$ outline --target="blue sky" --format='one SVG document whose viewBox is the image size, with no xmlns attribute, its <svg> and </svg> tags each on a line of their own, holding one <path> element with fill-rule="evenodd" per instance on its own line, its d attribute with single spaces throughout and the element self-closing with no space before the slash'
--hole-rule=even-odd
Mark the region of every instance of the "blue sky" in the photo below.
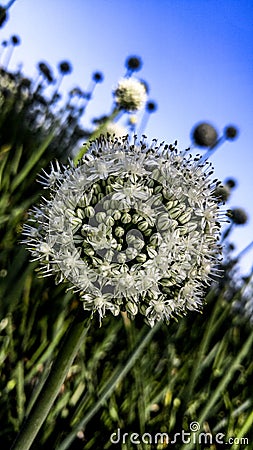
<svg viewBox="0 0 253 450">
<path fill-rule="evenodd" d="M 177 138 L 180 149 L 190 146 L 190 131 L 198 121 L 208 121 L 214 124 L 220 134 L 227 124 L 236 124 L 241 132 L 236 141 L 225 143 L 211 158 L 215 168 L 215 175 L 222 180 L 228 177 L 235 177 L 239 184 L 231 198 L 229 206 L 244 207 L 251 217 L 247 225 L 237 228 L 233 235 L 238 252 L 253 240 L 252 226 L 253 214 L 252 196 L 253 188 L 252 144 L 253 140 L 253 69 L 252 65 L 253 45 L 253 2 L 248 0 L 73 0 L 16 0 L 10 11 L 10 17 L 5 27 L 0 30 L 1 42 L 14 34 L 21 36 L 22 44 L 16 48 L 9 67 L 14 70 L 22 61 L 24 74 L 35 77 L 37 61 L 46 60 L 56 71 L 57 63 L 62 60 L 70 60 L 73 66 L 73 73 L 62 81 L 62 91 L 66 91 L 77 85 L 84 89 L 88 86 L 93 70 L 101 70 L 105 77 L 104 83 L 98 86 L 93 100 L 87 111 L 88 117 L 109 113 L 112 103 L 112 90 L 125 71 L 124 64 L 126 57 L 133 54 L 141 56 L 144 68 L 137 75 L 146 80 L 150 88 L 150 98 L 155 99 L 159 107 L 157 112 L 151 117 L 145 132 L 150 139 L 155 137 L 172 143 Z M 253 258 L 253 250 L 244 258 L 242 266 L 244 271 L 251 269 Z"/>
</svg>

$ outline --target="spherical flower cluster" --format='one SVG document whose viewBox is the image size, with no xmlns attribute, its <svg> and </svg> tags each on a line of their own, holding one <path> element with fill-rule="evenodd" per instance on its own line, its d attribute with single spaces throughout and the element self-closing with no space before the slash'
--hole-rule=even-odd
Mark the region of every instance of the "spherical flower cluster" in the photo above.
<svg viewBox="0 0 253 450">
<path fill-rule="evenodd" d="M 214 146 L 217 141 L 218 137 L 218 134 L 216 130 L 211 124 L 204 122 L 199 124 L 194 128 L 194 129 L 192 133 L 192 137 L 196 145 L 200 147 L 210 147 Z"/>
<path fill-rule="evenodd" d="M 245 224 L 248 220 L 248 216 L 245 210 L 241 208 L 233 208 L 230 212 L 230 214 L 229 215 L 233 223 L 237 225 L 241 225 Z"/>
<path fill-rule="evenodd" d="M 107 133 L 112 136 L 118 137 L 122 137 L 126 135 L 127 133 L 127 129 L 123 126 L 119 124 L 114 122 L 109 122 L 111 123 L 107 123 L 103 130 L 104 134 L 107 135 Z"/>
<path fill-rule="evenodd" d="M 225 202 L 229 199 L 230 195 L 230 190 L 228 186 L 226 185 L 219 185 L 214 192 L 214 195 L 221 201 Z"/>
<path fill-rule="evenodd" d="M 128 57 L 125 64 L 128 70 L 133 71 L 139 71 L 142 67 L 142 61 L 140 57 L 136 56 L 132 56 Z"/>
<path fill-rule="evenodd" d="M 116 89 L 114 93 L 116 103 L 118 107 L 130 112 L 136 111 L 142 109 L 142 108 L 146 102 L 147 98 L 147 93 L 144 85 L 145 84 L 132 77 L 130 78 L 124 78 L 119 81 Z"/>
<path fill-rule="evenodd" d="M 210 180 L 210 164 L 206 162 L 202 165 L 186 151 L 180 153 L 175 146 L 162 144 L 158 145 L 155 139 L 149 146 L 145 141 L 129 143 L 127 136 L 121 139 L 101 137 L 92 143 L 89 150 L 77 167 L 71 164 L 67 167 L 53 166 L 50 174 L 41 176 L 41 181 L 51 195 L 30 212 L 29 222 L 24 226 L 25 241 L 35 260 L 40 262 L 42 276 L 55 274 L 58 282 L 69 281 L 80 294 L 84 309 L 99 314 L 100 322 L 108 310 L 117 316 L 120 311 L 127 311 L 131 319 L 140 312 L 150 326 L 161 320 L 167 322 L 177 314 L 182 315 L 188 310 L 200 310 L 202 305 L 203 288 L 208 283 L 219 253 L 218 239 L 220 234 L 218 201 L 214 194 L 217 185 Z"/>
<path fill-rule="evenodd" d="M 235 126 L 231 125 L 230 125 L 226 127 L 225 126 L 224 132 L 226 139 L 231 140 L 233 140 L 238 137 L 238 130 Z"/>
</svg>

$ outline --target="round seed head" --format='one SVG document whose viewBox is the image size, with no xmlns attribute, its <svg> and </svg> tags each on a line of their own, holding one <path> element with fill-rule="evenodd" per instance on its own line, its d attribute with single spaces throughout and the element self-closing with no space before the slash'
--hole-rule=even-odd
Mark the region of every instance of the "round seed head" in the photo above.
<svg viewBox="0 0 253 450">
<path fill-rule="evenodd" d="M 95 83 L 101 83 L 103 81 L 104 77 L 103 73 L 101 72 L 97 72 L 99 71 L 95 72 L 92 74 L 92 78 Z"/>
<path fill-rule="evenodd" d="M 126 61 L 125 65 L 128 70 L 135 71 L 139 71 L 142 67 L 142 61 L 140 57 L 136 56 L 129 56 Z"/>
<path fill-rule="evenodd" d="M 231 140 L 233 140 L 237 138 L 238 137 L 238 133 L 239 133 L 237 128 L 235 126 L 231 125 L 230 125 L 226 127 L 225 126 L 224 132 L 226 139 Z"/>
<path fill-rule="evenodd" d="M 237 183 L 237 181 L 235 179 L 229 178 L 227 179 L 226 179 L 224 183 L 225 183 L 226 186 L 230 189 L 232 189 L 236 187 Z"/>
<path fill-rule="evenodd" d="M 65 61 L 61 61 L 63 62 L 60 62 L 58 66 L 59 70 L 59 72 L 63 75 L 70 74 L 72 71 L 72 67 L 70 63 L 71 62 Z"/>
<path fill-rule="evenodd" d="M 218 136 L 216 129 L 210 124 L 206 122 L 204 122 L 199 124 L 193 129 L 192 136 L 193 140 L 197 146 L 204 147 L 211 147 L 216 143 Z"/>
<path fill-rule="evenodd" d="M 232 221 L 237 225 L 242 225 L 247 223 L 248 219 L 248 215 L 244 209 L 240 208 L 233 208 L 230 213 L 229 215 Z"/>
</svg>

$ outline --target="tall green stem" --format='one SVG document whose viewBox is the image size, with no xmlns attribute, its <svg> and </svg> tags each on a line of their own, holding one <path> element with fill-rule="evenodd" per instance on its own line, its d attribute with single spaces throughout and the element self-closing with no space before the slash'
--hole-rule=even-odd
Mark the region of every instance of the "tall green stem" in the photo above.
<svg viewBox="0 0 253 450">
<path fill-rule="evenodd" d="M 84 427 L 98 411 L 105 400 L 107 400 L 115 388 L 118 383 L 122 380 L 133 366 L 137 359 L 140 355 L 143 350 L 148 344 L 153 336 L 158 330 L 161 326 L 161 322 L 159 322 L 146 333 L 146 329 L 143 331 L 147 334 L 142 333 L 141 337 L 138 343 L 129 356 L 126 362 L 121 364 L 119 368 L 115 372 L 101 391 L 99 397 L 97 401 L 87 412 L 81 421 L 74 427 L 72 431 L 65 439 L 57 448 L 57 450 L 66 450 L 76 437 L 78 431 Z"/>
<path fill-rule="evenodd" d="M 253 332 L 252 332 L 233 361 L 233 363 L 229 370 L 227 371 L 215 390 L 212 394 L 209 400 L 205 406 L 200 413 L 198 419 L 198 423 L 201 425 L 209 418 L 210 412 L 219 398 L 221 398 L 227 386 L 232 379 L 233 375 L 240 365 L 245 357 L 249 352 L 253 342 Z M 182 446 L 182 450 L 192 450 L 195 444 L 192 442 L 189 444 L 185 444 Z M 248 431 L 248 426 L 253 418 L 251 414 L 247 421 L 247 426 L 243 427 L 243 432 Z M 242 429 L 239 436 L 242 437 Z M 236 447 L 232 447 L 233 449 Z"/>
<path fill-rule="evenodd" d="M 76 317 L 71 325 L 61 348 L 43 387 L 22 428 L 15 442 L 12 447 L 12 450 L 29 450 L 32 444 L 45 420 L 56 398 L 77 353 L 83 339 L 88 331 L 90 322 L 88 322 L 83 310 L 82 309 L 78 309 Z"/>
</svg>

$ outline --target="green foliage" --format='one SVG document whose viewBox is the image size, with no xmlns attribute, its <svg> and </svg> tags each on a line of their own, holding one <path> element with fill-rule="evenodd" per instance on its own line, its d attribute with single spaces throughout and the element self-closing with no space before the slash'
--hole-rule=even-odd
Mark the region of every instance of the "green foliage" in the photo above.
<svg viewBox="0 0 253 450">
<path fill-rule="evenodd" d="M 132 322 L 124 315 L 120 318 L 108 317 L 101 327 L 93 320 L 91 328 L 82 345 L 54 406 L 35 443 L 33 448 L 93 448 L 97 447 L 114 448 L 109 436 L 120 428 L 122 433 L 149 433 L 153 436 L 160 431 L 172 436 L 183 429 L 188 430 L 191 422 L 198 421 L 205 430 L 224 433 L 228 438 L 240 435 L 242 426 L 249 422 L 243 434 L 250 437 L 252 402 L 251 386 L 253 379 L 252 348 L 253 332 L 250 326 L 231 313 L 231 303 L 224 300 L 224 289 L 218 290 L 212 289 L 207 296 L 207 304 L 203 315 L 191 314 L 170 325 L 161 327 L 127 376 L 119 382 L 110 397 L 90 419 L 85 427 L 81 426 L 86 415 L 98 400 L 103 388 L 127 359 L 129 352 L 137 343 L 143 330 L 143 323 Z M 20 299 L 14 310 L 8 313 L 1 321 L 1 392 L 0 405 L 2 429 L 1 442 L 8 448 L 20 426 L 26 410 L 30 408 L 47 375 L 50 363 L 55 356 L 68 326 L 73 318 L 77 300 L 60 288 L 55 287 L 47 281 L 37 280 L 31 272 L 25 275 Z M 61 446 L 70 434 L 72 442 L 68 447 Z M 127 447 L 122 444 L 122 448 L 136 448 L 127 440 Z M 177 443 L 175 449 L 184 448 L 182 444 Z M 151 448 L 167 448 L 154 444 Z M 146 443 L 138 446 L 146 450 Z M 187 449 L 192 447 L 187 443 Z"/>
</svg>

